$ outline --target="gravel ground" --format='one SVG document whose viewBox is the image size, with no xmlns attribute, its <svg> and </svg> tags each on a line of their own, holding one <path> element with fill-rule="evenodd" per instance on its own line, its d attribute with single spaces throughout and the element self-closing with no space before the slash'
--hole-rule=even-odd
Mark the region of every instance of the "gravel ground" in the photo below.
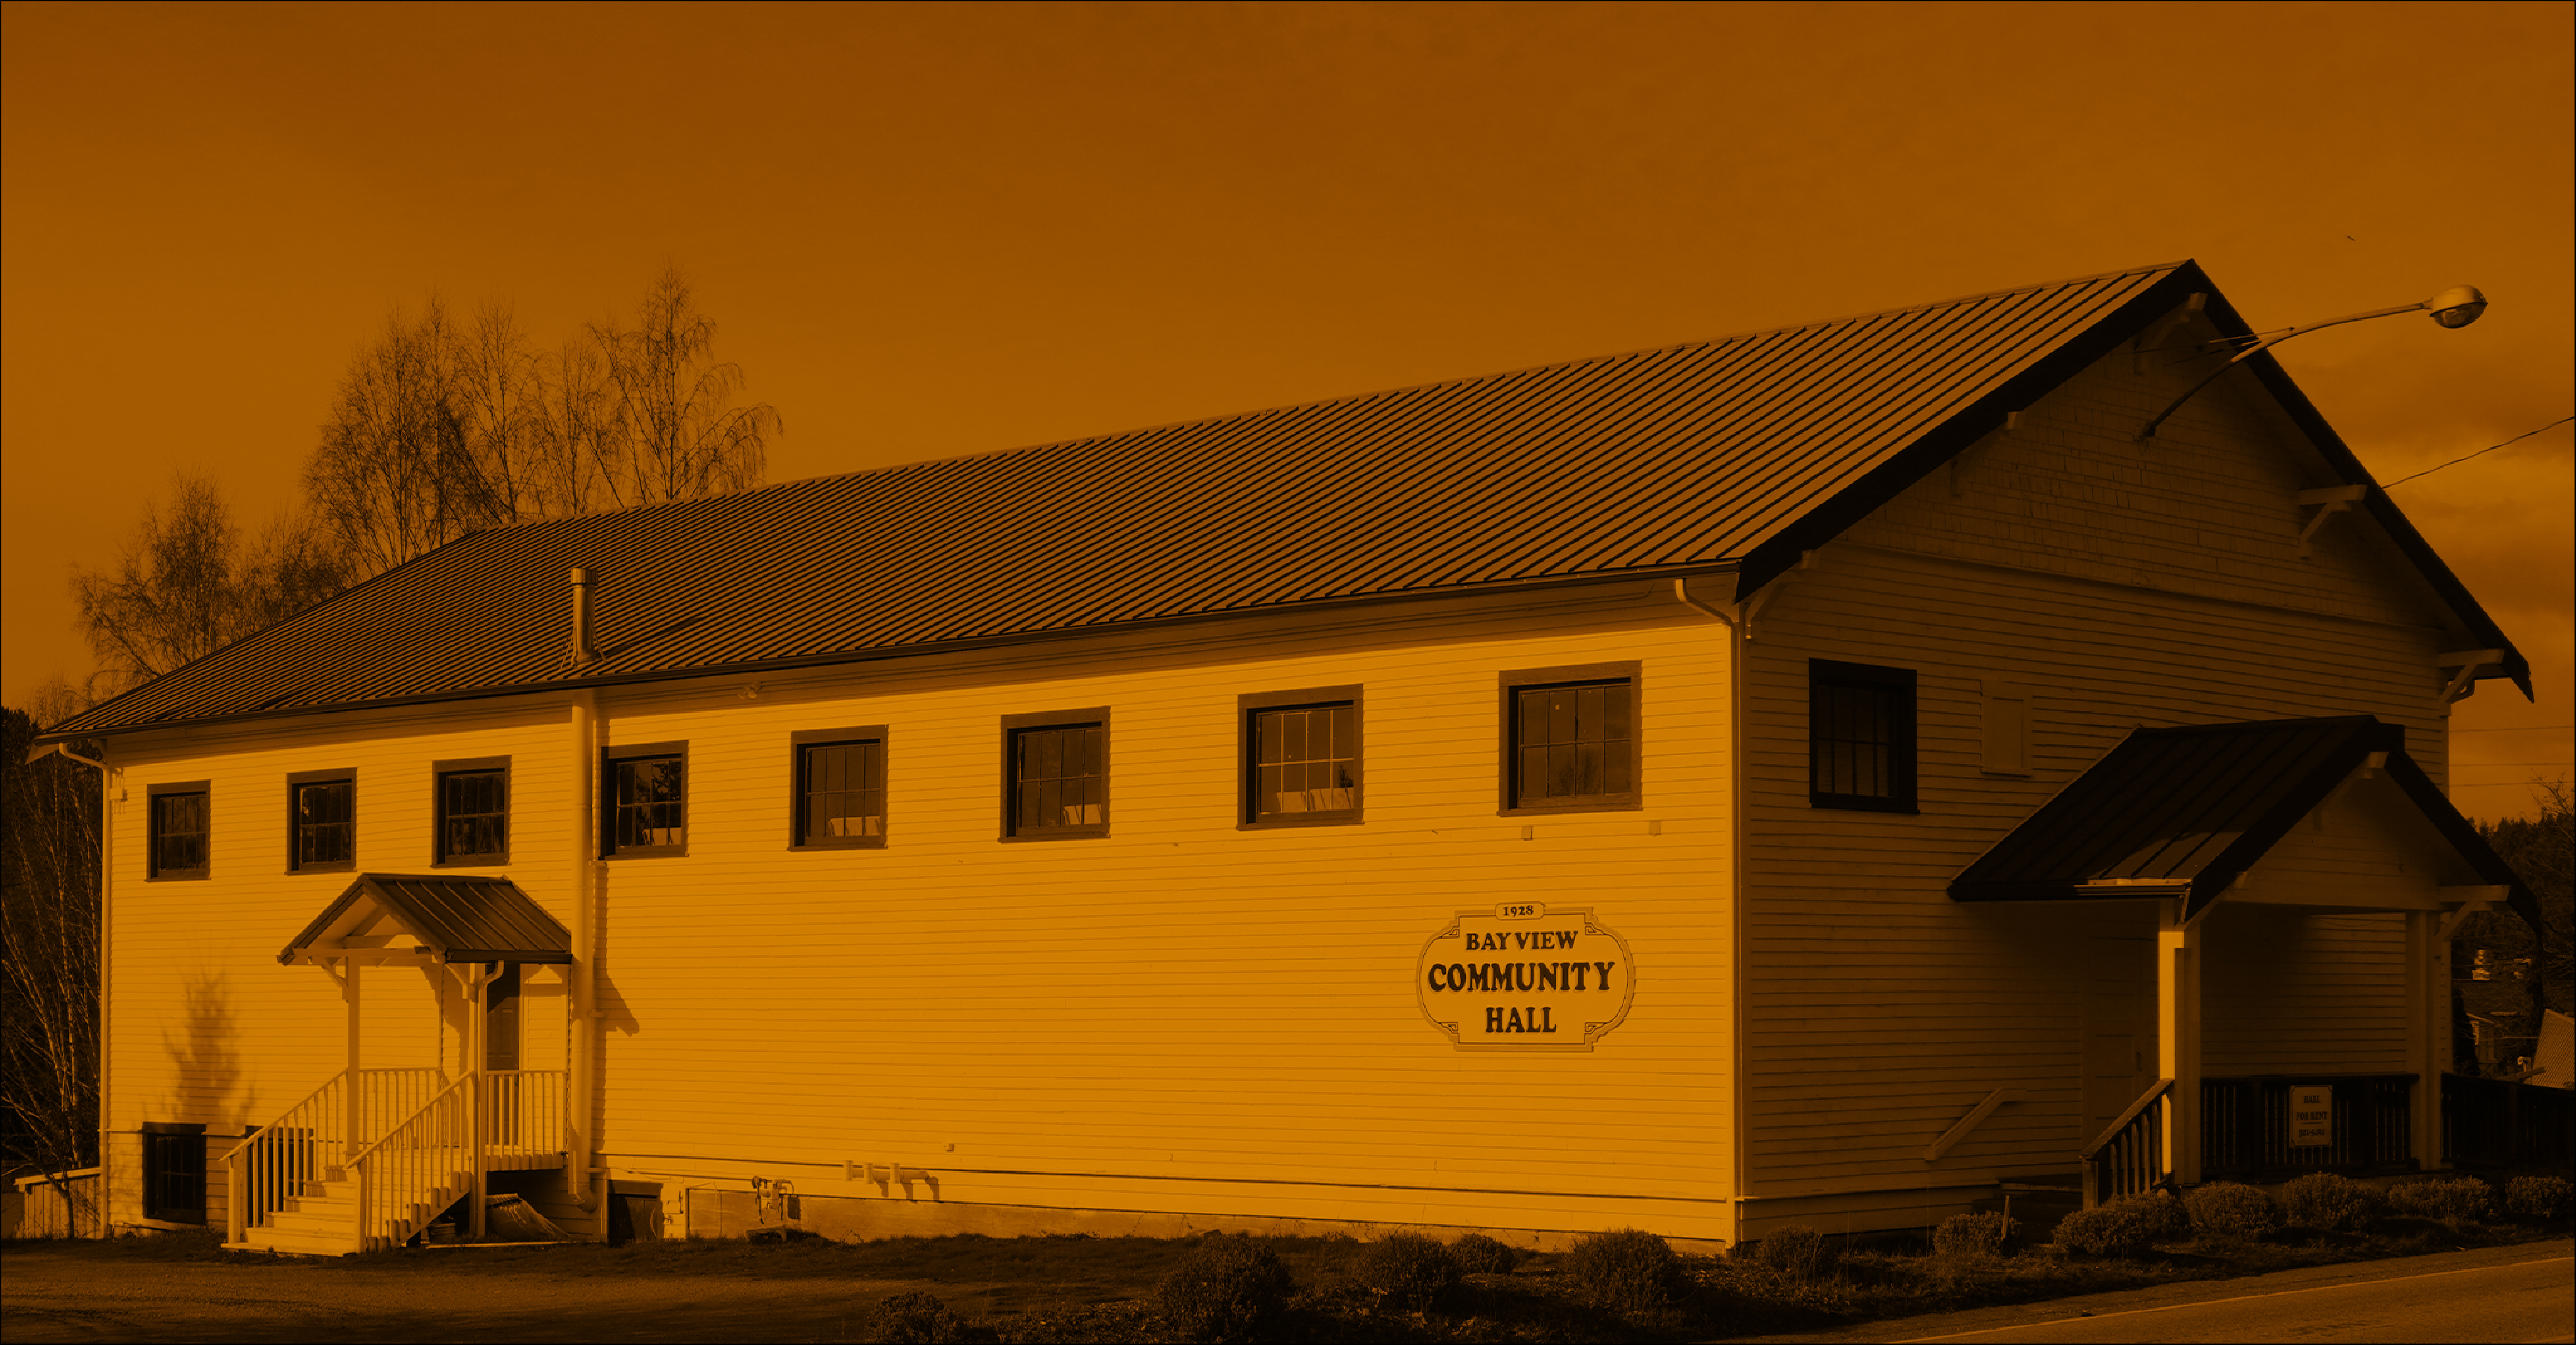
<svg viewBox="0 0 2576 1345">
<path fill-rule="evenodd" d="M 284 1257 L 272 1263 L 176 1262 L 100 1256 L 95 1249 L 43 1243 L 11 1243 L 0 1251 L 0 1337 L 8 1342 L 167 1341 L 241 1342 L 411 1341 L 845 1341 L 859 1338 L 869 1306 L 894 1292 L 925 1288 L 965 1311 L 1004 1287 L 825 1278 L 567 1275 L 534 1256 L 507 1266 L 444 1269 L 434 1262 L 364 1268 L 315 1265 Z M 440 1256 L 467 1259 L 478 1252 L 456 1250 Z"/>
</svg>

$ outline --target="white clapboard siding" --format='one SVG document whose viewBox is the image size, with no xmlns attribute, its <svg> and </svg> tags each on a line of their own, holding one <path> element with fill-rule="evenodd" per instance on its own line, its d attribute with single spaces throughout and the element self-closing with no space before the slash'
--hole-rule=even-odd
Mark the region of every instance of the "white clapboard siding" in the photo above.
<svg viewBox="0 0 2576 1345">
<path fill-rule="evenodd" d="M 210 1134 L 263 1125 L 344 1066 L 347 1018 L 336 981 L 320 967 L 279 965 L 276 955 L 361 872 L 430 872 L 430 762 L 470 757 L 510 755 L 520 798 L 560 797 L 569 778 L 564 707 L 491 700 L 439 713 L 364 713 L 113 742 L 118 787 L 110 1019 L 110 1127 L 127 1131 L 146 1121 L 204 1122 Z M 362 972 L 363 1067 L 457 1067 L 455 1024 L 443 1022 L 430 972 L 407 966 Z M 356 868 L 350 872 L 288 873 L 288 773 L 339 768 L 356 769 Z M 211 782 L 211 875 L 204 880 L 146 881 L 148 785 L 197 779 Z M 563 919 L 569 821 L 555 823 L 552 842 L 526 830 L 531 818 L 522 811 L 514 866 L 457 872 L 507 873 Z"/>
<path fill-rule="evenodd" d="M 844 1163 L 895 1163 L 932 1174 L 941 1201 L 1567 1229 L 1633 1224 L 1700 1238 L 1730 1234 L 1728 651 L 1723 631 L 1652 585 L 1621 585 L 1538 599 L 1416 605 L 1188 633 L 599 692 L 605 744 L 688 744 L 688 853 L 599 863 L 600 1160 L 615 1173 L 654 1181 L 787 1177 L 808 1194 L 876 1195 Z M 329 976 L 273 963 L 275 951 L 347 883 L 234 863 L 245 845 L 281 855 L 286 771 L 357 766 L 362 870 L 418 871 L 428 866 L 429 760 L 494 755 L 513 758 L 512 879 L 568 922 L 573 840 L 568 709 L 559 699 L 479 702 L 443 714 L 344 716 L 146 745 L 174 758 L 165 770 L 127 746 L 129 788 L 168 777 L 216 780 L 216 878 L 204 883 L 140 883 L 142 811 L 130 802 L 120 836 L 117 1120 L 266 1117 L 339 1067 L 343 1017 Z M 1412 981 L 1419 949 L 1455 913 L 1526 897 L 1592 910 L 1633 949 L 1640 980 L 1628 1020 L 1591 1053 L 1461 1053 L 1421 1018 Z M 1641 663 L 1644 803 L 1637 811 L 1497 816 L 1499 673 L 1610 660 Z M 1365 687 L 1365 823 L 1251 832 L 1235 827 L 1238 695 L 1354 683 Z M 1110 839 L 1000 843 L 1001 715 L 1110 706 Z M 790 734 L 803 728 L 888 727 L 889 845 L 868 851 L 789 850 Z M 418 972 L 369 974 L 370 1064 L 392 1064 L 397 1041 L 457 1061 L 461 1045 Z M 153 1054 L 191 975 L 218 987 L 201 1058 Z M 538 1047 L 547 976 L 535 974 L 526 1014 L 529 1068 L 551 1064 Z M 398 979 L 420 1018 L 391 1016 Z"/>
<path fill-rule="evenodd" d="M 1764 1198 L 2071 1170 L 2083 1127 L 2081 939 L 2089 934 L 2151 935 L 2154 915 L 2142 901 L 2071 914 L 2059 904 L 1954 904 L 1947 881 L 2135 727 L 2362 713 L 2405 724 L 2409 754 L 2441 781 L 2446 758 L 2435 656 L 2450 640 L 2420 584 L 2340 517 L 2299 558 L 2297 490 L 2332 483 L 2305 475 L 2285 425 L 2229 383 L 2199 397 L 2151 448 L 2130 441 L 2173 380 L 2134 375 L 2125 349 L 2034 404 L 2010 434 L 1999 434 L 1859 524 L 1783 580 L 1759 619 L 1749 665 L 1748 1196 Z M 2222 1029 L 2213 1003 L 2207 1068 L 2399 1069 L 2403 965 L 2392 962 L 2399 917 L 2287 914 L 2211 924 L 2209 974 L 2233 1009 L 2257 1005 L 2230 978 L 2256 925 L 2268 955 L 2297 959 L 2258 1006 L 2285 1018 L 2268 1036 L 2250 1021 Z M 1815 810 L 1808 803 L 1808 658 L 1910 667 L 1918 672 L 1920 815 Z M 2027 775 L 1988 774 L 1983 713 L 1994 693 L 2029 696 Z M 1999 1086 L 2024 1090 L 1935 1164 L 1921 1158 L 1927 1144 Z"/>
</svg>

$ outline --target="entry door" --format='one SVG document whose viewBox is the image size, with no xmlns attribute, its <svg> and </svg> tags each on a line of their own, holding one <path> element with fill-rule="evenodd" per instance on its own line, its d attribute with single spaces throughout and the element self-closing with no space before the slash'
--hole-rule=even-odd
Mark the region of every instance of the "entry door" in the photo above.
<svg viewBox="0 0 2576 1345">
<path fill-rule="evenodd" d="M 485 1069 L 514 1071 L 520 1069 L 521 1049 L 520 1010 L 521 965 L 512 963 L 503 963 L 498 974 L 487 978 L 485 986 L 486 1038 Z"/>
<path fill-rule="evenodd" d="M 2093 935 L 2084 940 L 2083 1053 L 2086 1143 L 2106 1129 L 2157 1078 L 2156 1003 L 2153 938 Z"/>
</svg>

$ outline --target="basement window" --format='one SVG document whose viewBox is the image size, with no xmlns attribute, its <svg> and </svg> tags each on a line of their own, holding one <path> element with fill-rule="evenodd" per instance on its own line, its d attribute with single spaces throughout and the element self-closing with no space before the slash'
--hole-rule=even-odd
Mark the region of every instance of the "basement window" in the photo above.
<svg viewBox="0 0 2576 1345">
<path fill-rule="evenodd" d="M 1917 812 L 1915 741 L 1916 673 L 1909 669 L 1810 659 L 1810 720 L 1811 806 L 1822 808 L 1909 813 Z"/>
<path fill-rule="evenodd" d="M 148 1122 L 143 1125 L 144 1218 L 166 1222 L 202 1224 L 206 1221 L 206 1148 L 203 1124 Z"/>
</svg>

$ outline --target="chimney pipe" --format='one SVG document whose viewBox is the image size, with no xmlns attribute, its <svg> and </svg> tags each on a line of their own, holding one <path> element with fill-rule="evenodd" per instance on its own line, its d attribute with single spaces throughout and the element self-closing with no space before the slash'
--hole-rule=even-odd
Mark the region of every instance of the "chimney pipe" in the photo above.
<svg viewBox="0 0 2576 1345">
<path fill-rule="evenodd" d="M 583 568 L 572 568 L 570 572 L 573 606 L 573 635 L 571 653 L 574 664 L 587 664 L 597 657 L 592 644 L 588 586 L 591 582 L 591 572 Z"/>
</svg>

